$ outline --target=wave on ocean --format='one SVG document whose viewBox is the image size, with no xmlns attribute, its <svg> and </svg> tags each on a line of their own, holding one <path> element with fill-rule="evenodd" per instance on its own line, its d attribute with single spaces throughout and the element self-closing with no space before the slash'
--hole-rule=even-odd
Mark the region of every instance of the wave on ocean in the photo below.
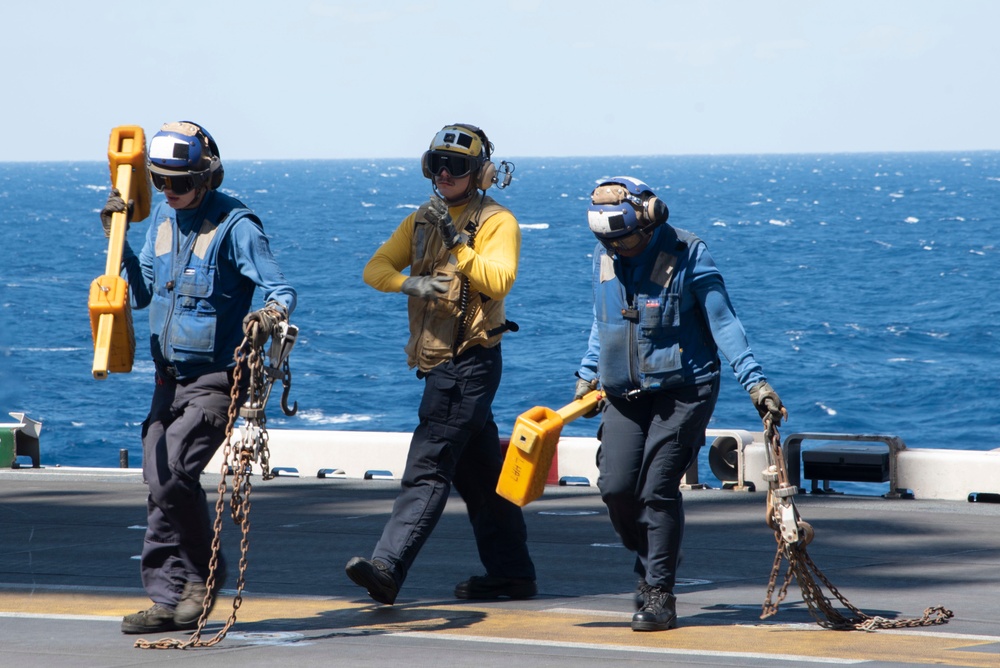
<svg viewBox="0 0 1000 668">
<path fill-rule="evenodd" d="M 379 418 L 379 414 L 361 414 L 343 413 L 335 415 L 327 415 L 320 409 L 308 409 L 297 412 L 294 418 L 297 420 L 302 420 L 310 425 L 317 426 L 335 426 L 360 425 L 370 423 Z M 279 412 L 278 419 L 285 419 Z"/>
</svg>

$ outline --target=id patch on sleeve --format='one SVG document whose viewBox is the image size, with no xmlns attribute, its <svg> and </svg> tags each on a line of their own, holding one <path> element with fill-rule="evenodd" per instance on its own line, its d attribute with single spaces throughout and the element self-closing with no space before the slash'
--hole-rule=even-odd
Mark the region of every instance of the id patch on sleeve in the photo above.
<svg viewBox="0 0 1000 668">
<path fill-rule="evenodd" d="M 599 276 L 601 283 L 606 282 L 615 278 L 614 263 L 613 258 L 606 254 L 601 256 L 601 262 Z"/>
</svg>

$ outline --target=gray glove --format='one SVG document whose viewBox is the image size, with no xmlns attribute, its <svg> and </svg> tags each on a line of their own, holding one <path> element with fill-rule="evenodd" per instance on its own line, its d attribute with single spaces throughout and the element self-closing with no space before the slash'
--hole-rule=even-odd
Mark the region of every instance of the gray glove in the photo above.
<svg viewBox="0 0 1000 668">
<path fill-rule="evenodd" d="M 406 294 L 423 299 L 432 300 L 448 292 L 451 280 L 448 276 L 424 276 L 408 277 L 401 286 L 401 290 Z"/>
<path fill-rule="evenodd" d="M 432 195 L 427 213 L 427 218 L 437 229 L 441 236 L 444 245 L 450 250 L 462 242 L 462 235 L 458 233 L 454 225 L 446 203 L 442 198 Z"/>
<path fill-rule="evenodd" d="M 287 320 L 287 313 L 284 307 L 276 302 L 269 302 L 264 308 L 247 314 L 243 320 L 243 331 L 250 341 L 251 345 L 255 348 L 263 346 L 279 324 Z"/>
<path fill-rule="evenodd" d="M 596 378 L 590 381 L 587 381 L 578 377 L 575 390 L 574 401 L 579 400 L 591 392 L 597 389 L 598 382 Z M 604 400 L 601 398 L 591 411 L 583 415 L 584 418 L 592 418 L 600 414 L 604 405 Z"/>
<path fill-rule="evenodd" d="M 751 399 L 761 418 L 766 421 L 769 416 L 775 426 L 779 426 L 782 419 L 788 419 L 788 414 L 779 397 L 772 387 L 765 381 L 761 381 L 752 387 L 749 392 Z"/>
<path fill-rule="evenodd" d="M 112 213 L 126 212 L 126 234 L 134 209 L 134 201 L 129 201 L 127 208 L 118 188 L 112 188 L 110 192 L 106 203 L 100 214 L 102 223 L 106 237 L 111 237 Z"/>
</svg>

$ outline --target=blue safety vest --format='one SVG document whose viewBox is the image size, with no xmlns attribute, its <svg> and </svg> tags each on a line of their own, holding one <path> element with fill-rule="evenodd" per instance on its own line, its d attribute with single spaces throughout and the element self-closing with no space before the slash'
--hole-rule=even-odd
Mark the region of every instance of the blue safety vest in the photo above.
<svg viewBox="0 0 1000 668">
<path fill-rule="evenodd" d="M 600 347 L 599 374 L 602 387 L 612 395 L 621 396 L 704 382 L 719 374 L 718 350 L 701 309 L 685 288 L 686 277 L 694 257 L 692 249 L 702 241 L 691 233 L 665 224 L 639 257 L 626 262 L 612 257 L 598 244 L 594 263 L 595 311 Z"/>
<path fill-rule="evenodd" d="M 234 351 L 243 341 L 242 322 L 252 303 L 255 284 L 241 276 L 227 278 L 226 290 L 220 289 L 222 278 L 219 273 L 218 256 L 228 234 L 236 222 L 246 217 L 262 228 L 259 218 L 237 200 L 220 192 L 209 192 L 199 214 L 202 218 L 201 229 L 185 236 L 178 229 L 175 210 L 161 204 L 152 220 L 157 224 L 152 298 L 149 308 L 152 356 L 157 365 L 179 378 L 192 377 L 234 366 Z"/>
</svg>

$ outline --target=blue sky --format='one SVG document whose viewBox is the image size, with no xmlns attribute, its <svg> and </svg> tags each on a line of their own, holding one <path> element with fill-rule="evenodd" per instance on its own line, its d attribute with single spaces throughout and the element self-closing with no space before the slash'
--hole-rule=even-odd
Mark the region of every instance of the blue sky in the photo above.
<svg viewBox="0 0 1000 668">
<path fill-rule="evenodd" d="M 6 66 L 0 120 L 6 133 L 0 160 L 104 160 L 111 127 L 137 123 L 150 135 L 166 120 L 192 119 L 210 129 L 227 159 L 418 157 L 441 125 L 463 121 L 484 127 L 501 157 L 534 156 L 1000 150 L 1000 89 L 994 81 L 1000 60 L 1000 3 L 991 0 L 687 1 L 499 0 L 495 2 L 290 0 L 102 1 L 21 0 L 4 4 L 0 54 Z"/>
</svg>

